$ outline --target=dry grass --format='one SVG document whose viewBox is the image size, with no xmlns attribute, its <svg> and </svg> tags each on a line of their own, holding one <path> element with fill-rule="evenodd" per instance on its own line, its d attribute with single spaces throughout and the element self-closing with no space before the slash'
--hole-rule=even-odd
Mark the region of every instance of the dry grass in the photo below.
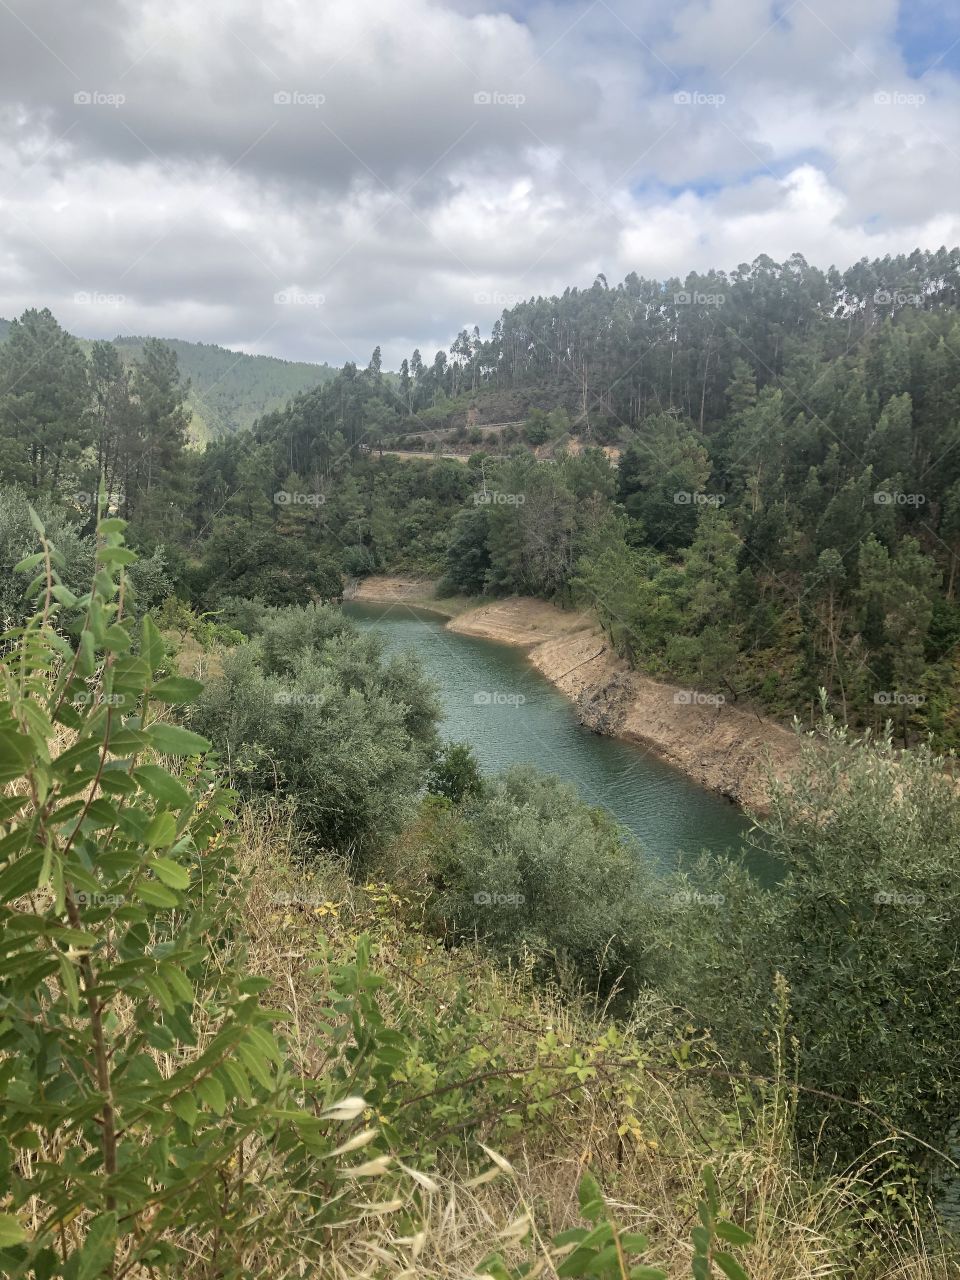
<svg viewBox="0 0 960 1280">
<path fill-rule="evenodd" d="M 575 1189 L 587 1166 L 598 1175 L 622 1225 L 645 1232 L 652 1241 L 650 1261 L 664 1267 L 672 1279 L 690 1276 L 690 1229 L 695 1224 L 702 1166 L 712 1160 L 731 1199 L 726 1209 L 756 1230 L 757 1241 L 745 1257 L 752 1280 L 820 1280 L 857 1275 L 876 1280 L 946 1280 L 960 1273 L 939 1238 L 924 1240 L 918 1224 L 885 1241 L 868 1258 L 856 1240 L 867 1206 L 858 1177 L 802 1171 L 792 1147 L 784 1095 L 751 1097 L 741 1088 L 721 1098 L 681 1074 L 673 1077 L 635 1067 L 613 1082 L 600 1077 L 574 1100 L 563 1102 L 547 1124 L 505 1132 L 495 1118 L 481 1122 L 459 1150 L 444 1150 L 430 1174 L 438 1190 L 422 1196 L 417 1231 L 397 1232 L 391 1214 L 365 1216 L 322 1247 L 305 1244 L 302 1275 L 314 1274 L 322 1256 L 324 1275 L 413 1275 L 446 1280 L 468 1276 L 491 1249 L 523 1257 L 503 1232 L 526 1215 L 536 1224 L 535 1240 L 580 1223 Z M 410 1008 L 442 1003 L 466 988 L 479 1009 L 522 1005 L 523 1013 L 502 1028 L 518 1060 L 534 1068 L 542 1038 L 550 1029 L 563 1043 L 593 1045 L 604 1030 L 587 1012 L 532 984 L 523 972 L 504 974 L 470 947 L 447 952 L 411 923 L 412 903 L 400 901 L 386 886 L 356 887 L 337 866 L 317 860 L 309 873 L 296 871 L 299 847 L 293 826 L 277 811 L 267 818 L 247 810 L 241 835 L 250 967 L 274 979 L 271 1001 L 288 1009 L 303 1070 L 312 1075 L 326 1056 L 322 1033 L 310 1022 L 323 976 L 311 975 L 320 938 L 332 962 L 349 960 L 359 933 L 368 932 L 377 944 L 375 964 Z M 467 1183 L 491 1164 L 477 1144 L 494 1136 L 514 1169 L 479 1187 Z M 642 1058 L 644 1046 L 637 1028 L 624 1041 Z"/>
</svg>

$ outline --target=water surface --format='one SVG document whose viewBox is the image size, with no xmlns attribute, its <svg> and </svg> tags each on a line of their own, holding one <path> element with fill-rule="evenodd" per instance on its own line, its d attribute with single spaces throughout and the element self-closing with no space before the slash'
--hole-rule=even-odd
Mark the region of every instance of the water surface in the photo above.
<svg viewBox="0 0 960 1280">
<path fill-rule="evenodd" d="M 531 665 L 521 650 L 496 642 L 446 631 L 440 615 L 401 603 L 345 602 L 343 611 L 362 628 L 375 628 L 385 639 L 388 653 L 413 649 L 427 674 L 438 687 L 443 707 L 442 736 L 470 743 L 485 773 L 495 773 L 515 764 L 529 764 L 575 784 L 584 800 L 609 811 L 660 865 L 673 869 L 706 849 L 714 853 L 737 851 L 750 823 L 738 807 L 692 782 L 685 775 L 637 745 L 594 734 L 579 724 L 572 703 Z M 763 867 L 763 856 L 753 853 L 751 863 Z"/>
</svg>

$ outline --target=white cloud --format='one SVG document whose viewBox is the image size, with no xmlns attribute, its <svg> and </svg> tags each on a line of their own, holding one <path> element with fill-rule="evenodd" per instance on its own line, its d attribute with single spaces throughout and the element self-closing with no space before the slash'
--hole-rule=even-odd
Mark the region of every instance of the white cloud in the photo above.
<svg viewBox="0 0 960 1280">
<path fill-rule="evenodd" d="M 501 300 L 589 284 L 600 269 L 613 281 L 630 271 L 662 277 L 799 251 L 820 265 L 960 241 L 960 99 L 957 82 L 942 66 L 913 82 L 894 41 L 895 0 L 788 1 L 777 10 L 766 0 L 686 0 L 667 13 L 646 0 L 575 7 L 560 1 L 493 14 L 480 3 L 415 0 L 400 9 L 388 0 L 280 0 L 268 8 L 253 0 L 214 0 L 200 9 L 185 0 L 95 0 L 76 11 L 36 0 L 22 15 L 36 34 L 0 10 L 0 109 L 8 125 L 0 152 L 0 213 L 7 233 L 0 257 L 0 315 L 43 304 L 81 333 L 154 332 L 314 359 L 366 359 L 377 342 L 394 365 L 416 343 L 431 354 L 466 324 L 490 328 Z M 323 305 L 277 307 L 273 295 L 289 286 L 324 297 Z M 78 88 L 125 95 L 120 106 L 73 104 Z M 324 103 L 273 103 L 276 92 L 324 97 Z M 676 103 L 680 89 L 721 96 L 723 101 Z M 75 304 L 77 291 L 124 299 L 120 302 Z"/>
</svg>

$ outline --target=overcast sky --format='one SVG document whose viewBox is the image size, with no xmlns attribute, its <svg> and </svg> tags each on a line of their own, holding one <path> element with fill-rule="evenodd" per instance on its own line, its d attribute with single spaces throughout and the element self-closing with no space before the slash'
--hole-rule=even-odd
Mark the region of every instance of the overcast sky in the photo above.
<svg viewBox="0 0 960 1280">
<path fill-rule="evenodd" d="M 960 31 L 956 0 L 558 0 L 554 2 L 435 0 L 0 0 L 0 316 L 46 304 L 69 329 L 88 337 L 150 332 L 305 360 L 366 361 L 378 341 L 391 368 L 417 344 L 429 358 L 464 326 L 488 328 L 515 298 L 589 285 L 600 270 L 614 283 L 630 271 L 659 278 L 799 251 L 821 266 L 960 241 Z"/>
</svg>

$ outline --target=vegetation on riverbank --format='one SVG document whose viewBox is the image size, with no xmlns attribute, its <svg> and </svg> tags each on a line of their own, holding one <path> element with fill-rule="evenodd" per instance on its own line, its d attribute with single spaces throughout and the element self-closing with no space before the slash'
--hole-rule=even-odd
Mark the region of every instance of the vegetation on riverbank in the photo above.
<svg viewBox="0 0 960 1280">
<path fill-rule="evenodd" d="M 0 347 L 0 480 L 65 507 L 64 516 L 89 532 L 91 495 L 102 472 L 140 550 L 163 555 L 170 591 L 193 606 L 227 612 L 237 596 L 281 604 L 338 596 L 346 577 L 386 572 L 444 579 L 442 595 L 538 596 L 591 610 L 616 651 L 636 669 L 783 717 L 816 718 L 821 687 L 839 719 L 877 731 L 891 717 L 905 745 L 932 733 L 940 747 L 957 746 L 960 457 L 955 363 L 959 251 L 941 251 L 823 273 L 796 257 L 665 284 L 636 279 L 523 303 L 506 313 L 488 342 L 464 332 L 431 364 L 413 358 L 397 378 L 383 371 L 378 348 L 365 370 L 349 364 L 330 381 L 259 419 L 253 429 L 199 451 L 184 451 L 189 419 L 173 349 L 148 340 L 129 369 L 112 343 L 93 344 L 89 358 L 48 313 L 26 312 Z M 380 456 L 383 444 L 437 424 L 469 397 L 475 398 L 477 449 L 467 464 Z M 515 392 L 525 418 L 510 440 L 483 434 L 481 401 Z M 549 464 L 533 456 L 545 439 L 552 443 Z M 613 439 L 620 453 L 615 467 L 602 449 Z"/>
<path fill-rule="evenodd" d="M 409 797 L 415 824 L 377 833 L 381 867 L 393 863 L 406 884 L 350 875 L 333 782 L 327 783 L 328 810 L 300 826 L 301 785 L 278 764 L 272 780 L 258 774 L 249 803 L 236 814 L 202 738 L 176 722 L 201 690 L 176 670 L 149 613 L 135 627 L 119 521 L 104 522 L 92 592 L 78 595 L 61 580 L 62 560 L 49 544 L 21 567 L 37 576 L 38 612 L 5 642 L 2 750 L 0 1121 L 5 1157 L 0 1205 L 0 1262 L 9 1276 L 230 1278 L 313 1274 L 452 1277 L 473 1271 L 503 1280 L 531 1273 L 659 1280 L 687 1275 L 762 1280 L 846 1275 L 943 1280 L 954 1263 L 929 1223 L 916 1184 L 893 1173 L 908 1141 L 887 1120 L 867 1163 L 837 1176 L 820 1144 L 797 1146 L 800 1109 L 818 1102 L 801 1078 L 789 983 L 776 978 L 752 1035 L 761 1057 L 751 1071 L 730 1070 L 715 1038 L 673 1009 L 621 945 L 632 926 L 625 914 L 606 943 L 602 910 L 586 917 L 578 872 L 586 858 L 605 879 L 623 862 L 615 827 L 548 779 L 518 775 L 488 785 L 448 760 L 432 798 Z M 396 676 L 331 614 L 291 611 L 267 618 L 256 643 L 259 663 L 300 653 L 285 694 L 327 699 L 352 667 L 347 700 L 371 711 Z M 611 986 L 579 985 L 599 960 Z M 499 902 L 513 860 L 515 903 Z M 617 1020 L 610 1013 L 633 987 L 635 999 Z M 503 931 L 512 906 L 523 924 Z M 622 875 L 613 902 L 632 892 Z"/>
</svg>

